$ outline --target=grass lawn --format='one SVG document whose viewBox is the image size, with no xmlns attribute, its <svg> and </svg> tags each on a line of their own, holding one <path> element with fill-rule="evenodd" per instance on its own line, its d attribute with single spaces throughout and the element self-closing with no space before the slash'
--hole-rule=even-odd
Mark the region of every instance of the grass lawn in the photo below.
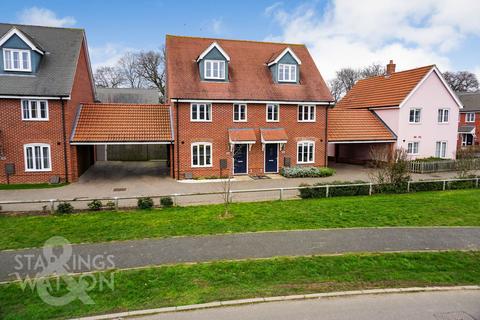
<svg viewBox="0 0 480 320">
<path fill-rule="evenodd" d="M 31 189 L 36 189 L 55 188 L 62 187 L 66 185 L 68 185 L 68 183 L 53 184 L 45 183 L 36 183 L 34 184 L 0 184 L 0 190 L 10 190 Z"/>
<path fill-rule="evenodd" d="M 42 302 L 36 293 L 27 287 L 26 291 L 22 291 L 19 284 L 0 285 L 0 319 L 43 319 L 60 318 L 168 306 L 202 303 L 221 300 L 347 290 L 393 287 L 433 286 L 480 284 L 480 252 L 445 252 L 443 253 L 419 253 L 352 255 L 323 257 L 285 258 L 252 261 L 207 263 L 203 264 L 169 266 L 147 269 L 114 272 L 114 290 L 106 289 L 102 292 L 97 288 L 87 293 L 96 303 L 92 305 L 84 305 L 78 300 L 65 306 L 57 307 L 50 306 Z M 61 296 L 68 291 L 61 281 L 60 291 L 54 291 L 56 296 Z M 109 280 L 111 272 L 105 274 Z"/>
<path fill-rule="evenodd" d="M 118 212 L 96 212 L 58 216 L 0 216 L 0 249 L 39 247 L 52 236 L 63 236 L 73 243 L 94 242 L 161 237 L 280 230 L 328 228 L 397 226 L 480 226 L 480 190 L 459 190 L 442 192 L 422 192 L 409 194 L 364 196 L 301 200 L 243 203 L 231 204 L 232 217 L 225 219 L 220 218 L 223 209 L 223 205 L 209 205 L 140 211 Z"/>
</svg>

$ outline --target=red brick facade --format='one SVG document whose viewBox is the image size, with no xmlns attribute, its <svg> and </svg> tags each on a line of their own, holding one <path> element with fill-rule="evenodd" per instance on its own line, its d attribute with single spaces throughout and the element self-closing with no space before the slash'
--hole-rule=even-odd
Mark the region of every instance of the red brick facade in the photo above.
<svg viewBox="0 0 480 320">
<path fill-rule="evenodd" d="M 52 176 L 60 176 L 63 182 L 66 178 L 62 110 L 61 100 L 48 100 L 49 121 L 22 121 L 21 99 L 0 99 L 0 109 L 2 113 L 0 120 L 1 139 L 0 144 L 2 144 L 5 158 L 0 160 L 0 183 L 6 183 L 5 164 L 14 164 L 16 173 L 8 178 L 10 183 L 33 183 L 48 182 Z M 75 181 L 79 175 L 77 156 L 77 147 L 68 144 L 78 106 L 82 102 L 94 102 L 94 95 L 85 46 L 82 46 L 79 57 L 70 100 L 64 100 L 67 149 L 68 181 Z M 24 145 L 30 143 L 44 143 L 50 145 L 51 155 L 51 171 L 43 172 L 25 172 Z"/>
<path fill-rule="evenodd" d="M 175 177 L 181 179 L 185 178 L 185 173 L 192 173 L 193 177 L 228 175 L 226 170 L 220 171 L 220 159 L 227 159 L 229 171 L 232 167 L 233 162 L 230 150 L 228 129 L 237 128 L 254 128 L 256 136 L 256 142 L 248 153 L 248 174 L 259 175 L 264 174 L 264 152 L 262 148 L 260 128 L 284 128 L 288 136 L 288 141 L 285 145 L 285 149 L 279 152 L 278 165 L 279 169 L 283 167 L 285 157 L 290 157 L 292 166 L 297 165 L 297 141 L 304 140 L 315 141 L 315 162 L 307 166 L 326 166 L 326 106 L 316 106 L 316 122 L 297 122 L 298 105 L 280 104 L 279 122 L 266 122 L 266 104 L 258 103 L 249 103 L 247 107 L 247 122 L 233 122 L 233 103 L 212 103 L 212 122 L 190 122 L 190 103 L 178 103 L 179 122 L 176 121 L 177 105 L 173 102 L 173 126 L 175 130 L 174 167 Z M 212 142 L 212 167 L 202 168 L 191 168 L 191 144 L 195 142 Z"/>
<path fill-rule="evenodd" d="M 475 114 L 475 122 L 466 122 L 466 113 L 462 112 L 460 113 L 459 122 L 459 126 L 470 126 L 474 125 L 475 126 L 474 145 L 480 145 L 480 112 L 476 111 Z M 458 139 L 458 147 L 462 146 L 462 134 L 459 134 Z"/>
</svg>

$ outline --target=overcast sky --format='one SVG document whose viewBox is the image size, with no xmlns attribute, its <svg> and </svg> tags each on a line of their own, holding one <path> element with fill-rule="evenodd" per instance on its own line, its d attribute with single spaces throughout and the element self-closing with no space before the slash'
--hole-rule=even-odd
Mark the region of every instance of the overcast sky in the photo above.
<svg viewBox="0 0 480 320">
<path fill-rule="evenodd" d="M 294 43 L 305 43 L 309 48 L 323 76 L 327 79 L 333 78 L 335 71 L 342 67 L 360 67 L 374 62 L 385 64 L 392 58 L 397 64 L 397 70 L 436 63 L 441 70 L 470 70 L 480 76 L 480 0 L 380 0 L 276 1 L 169 1 L 140 0 L 132 1 L 61 1 L 22 0 L 18 1 L 2 1 L 1 22 L 84 28 L 86 32 L 93 66 L 115 63 L 122 54 L 127 51 L 158 49 L 164 42 L 165 34 L 170 34 L 256 40 L 283 41 Z"/>
</svg>

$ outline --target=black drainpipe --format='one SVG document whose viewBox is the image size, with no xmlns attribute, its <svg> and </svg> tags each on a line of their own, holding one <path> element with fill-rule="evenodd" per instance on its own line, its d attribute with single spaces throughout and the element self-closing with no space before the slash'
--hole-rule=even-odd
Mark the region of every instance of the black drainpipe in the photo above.
<svg viewBox="0 0 480 320">
<path fill-rule="evenodd" d="M 325 167 L 328 167 L 328 114 L 330 106 L 331 105 L 327 105 L 326 109 L 325 124 Z"/>
<path fill-rule="evenodd" d="M 178 100 L 177 98 L 175 102 L 176 112 L 176 143 L 177 165 L 177 179 L 180 179 L 179 160 L 179 149 L 180 145 L 179 132 L 179 111 Z"/>
<path fill-rule="evenodd" d="M 60 97 L 62 113 L 62 126 L 63 140 L 64 158 L 64 162 L 65 178 L 65 182 L 69 183 L 68 172 L 69 172 L 68 168 L 67 149 L 67 136 L 66 131 L 65 112 L 65 107 L 63 97 Z"/>
</svg>

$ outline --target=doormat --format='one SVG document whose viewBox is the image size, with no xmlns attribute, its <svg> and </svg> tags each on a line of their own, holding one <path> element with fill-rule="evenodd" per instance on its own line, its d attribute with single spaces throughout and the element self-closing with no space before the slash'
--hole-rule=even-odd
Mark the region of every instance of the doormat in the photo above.
<svg viewBox="0 0 480 320">
<path fill-rule="evenodd" d="M 113 192 L 120 192 L 125 191 L 128 189 L 126 188 L 115 188 L 114 187 Z"/>
<path fill-rule="evenodd" d="M 257 180 L 267 179 L 271 179 L 270 177 L 266 176 L 251 176 L 252 179 Z"/>
</svg>

